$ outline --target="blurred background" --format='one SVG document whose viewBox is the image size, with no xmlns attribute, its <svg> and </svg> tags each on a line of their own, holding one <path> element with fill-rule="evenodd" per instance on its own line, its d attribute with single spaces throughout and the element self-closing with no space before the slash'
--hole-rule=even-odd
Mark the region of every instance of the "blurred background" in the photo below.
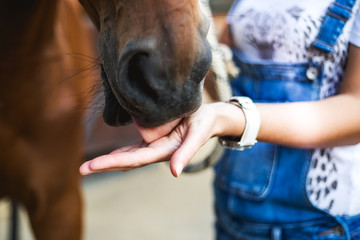
<svg viewBox="0 0 360 240">
<path fill-rule="evenodd" d="M 212 187 L 212 181 L 213 173 L 211 168 L 195 174 L 182 174 L 177 180 L 171 175 L 167 164 L 163 163 L 150 166 L 126 173 L 122 172 L 101 173 L 83 177 L 85 212 L 85 219 L 84 240 L 114 240 L 112 239 L 133 240 L 201 240 L 214 238 L 214 221 Z M 99 115 L 92 115 L 85 122 L 91 126 L 86 141 L 86 158 L 89 159 L 108 152 L 122 146 L 130 144 L 141 139 L 133 125 L 119 128 L 112 128 L 103 123 L 100 111 Z M 224 24 L 224 18 L 233 0 L 211 0 L 210 3 L 213 10 L 216 30 L 219 34 Z M 0 203 L 0 240 L 9 240 L 10 208 L 10 202 L 4 198 Z M 34 240 L 25 211 L 21 210 L 19 214 L 19 240 Z M 94 47 L 96 41 L 94 36 Z"/>
</svg>

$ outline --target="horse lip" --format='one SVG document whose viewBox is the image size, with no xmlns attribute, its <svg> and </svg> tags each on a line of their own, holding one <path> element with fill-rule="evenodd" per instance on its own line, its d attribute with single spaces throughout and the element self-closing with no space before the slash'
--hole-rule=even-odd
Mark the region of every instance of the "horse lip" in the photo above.
<svg viewBox="0 0 360 240">
<path fill-rule="evenodd" d="M 190 115 L 197 110 L 201 105 L 194 102 L 189 104 L 185 113 L 181 111 L 175 114 L 173 113 L 166 116 L 161 113 L 161 106 L 157 106 L 156 102 L 137 99 L 129 98 L 120 94 L 123 100 L 126 107 L 124 108 L 131 117 L 135 121 L 142 126 L 147 127 L 156 127 L 176 119 L 186 117 Z M 205 77 L 197 84 L 198 88 L 197 92 L 202 92 Z M 158 109 L 154 112 L 146 111 L 144 113 L 144 109 L 152 109 L 154 108 Z M 150 116 L 154 114 L 157 116 Z M 166 107 L 167 110 L 170 107 Z M 164 100 L 162 103 L 165 104 Z M 201 93 L 199 97 L 201 98 Z M 188 107 L 191 105 L 193 107 Z M 201 103 L 201 99 L 199 100 Z"/>
</svg>

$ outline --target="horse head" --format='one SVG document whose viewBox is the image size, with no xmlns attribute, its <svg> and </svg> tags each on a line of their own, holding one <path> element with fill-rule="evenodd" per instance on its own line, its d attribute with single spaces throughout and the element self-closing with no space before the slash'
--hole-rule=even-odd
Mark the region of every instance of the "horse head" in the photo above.
<svg viewBox="0 0 360 240">
<path fill-rule="evenodd" d="M 203 80 L 211 64 L 211 49 L 206 39 L 209 23 L 200 10 L 198 0 L 80 0 L 99 32 L 98 48 L 101 61 L 101 73 L 105 95 L 104 121 L 111 125 L 125 125 L 133 119 L 140 124 L 146 126 L 157 126 L 169 121 L 183 117 L 195 111 L 201 105 L 201 99 Z"/>
</svg>

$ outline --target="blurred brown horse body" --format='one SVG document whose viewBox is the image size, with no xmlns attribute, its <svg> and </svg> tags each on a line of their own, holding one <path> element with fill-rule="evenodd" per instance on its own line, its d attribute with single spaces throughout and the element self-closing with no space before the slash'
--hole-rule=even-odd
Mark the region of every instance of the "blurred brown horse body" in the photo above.
<svg viewBox="0 0 360 240">
<path fill-rule="evenodd" d="M 82 203 L 78 168 L 83 159 L 83 128 L 82 124 L 86 97 L 85 95 L 93 81 L 82 71 L 90 62 L 79 59 L 81 54 L 90 55 L 92 50 L 81 13 L 82 8 L 79 3 L 67 0 L 57 1 L 42 0 L 21 2 L 8 0 L 3 3 L 0 12 L 0 28 L 3 34 L 0 40 L 0 134 L 0 197 L 8 196 L 23 204 L 27 209 L 36 239 L 81 239 Z"/>
</svg>

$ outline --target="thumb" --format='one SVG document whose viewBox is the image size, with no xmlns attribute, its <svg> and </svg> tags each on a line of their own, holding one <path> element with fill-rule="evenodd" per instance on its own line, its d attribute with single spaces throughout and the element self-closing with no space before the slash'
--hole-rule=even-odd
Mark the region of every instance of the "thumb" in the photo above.
<svg viewBox="0 0 360 240">
<path fill-rule="evenodd" d="M 172 157 L 170 161 L 170 170 L 174 177 L 179 177 L 183 169 L 191 160 L 195 155 L 199 149 L 203 146 L 210 137 L 205 134 L 198 133 L 191 130 L 190 129 L 187 133 L 185 138 L 182 144 L 175 152 Z"/>
</svg>

